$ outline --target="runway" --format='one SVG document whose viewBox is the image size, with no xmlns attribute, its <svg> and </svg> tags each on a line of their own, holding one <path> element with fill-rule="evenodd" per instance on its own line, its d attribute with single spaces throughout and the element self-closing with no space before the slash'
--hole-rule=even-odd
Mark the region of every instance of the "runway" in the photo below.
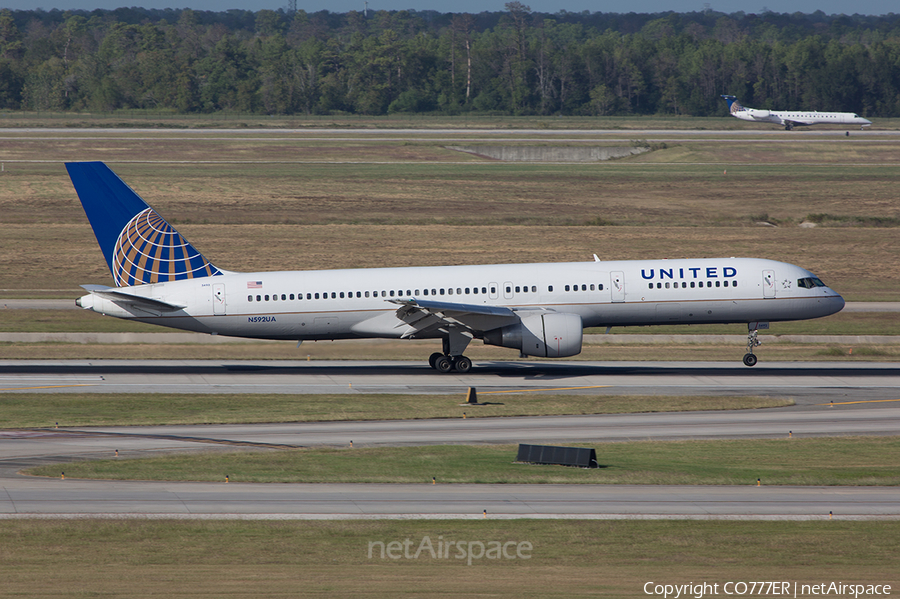
<svg viewBox="0 0 900 599">
<path fill-rule="evenodd" d="M 371 519 L 394 518 L 489 519 L 536 518 L 627 519 L 709 519 L 828 520 L 831 513 L 835 519 L 900 519 L 900 505 L 895 488 L 761 487 L 681 487 L 653 486 L 541 485 L 277 484 L 113 482 L 38 479 L 19 481 L 13 487 L 4 480 L 4 492 L 0 502 L 0 519 L 46 517 L 237 519 Z"/>
<path fill-rule="evenodd" d="M 900 363 L 762 362 L 750 369 L 737 362 L 661 362 L 527 361 L 518 362 L 478 361 L 468 374 L 439 374 L 423 363 L 394 361 L 273 361 L 159 360 L 24 361 L 0 360 L 0 392 L 113 393 L 275 393 L 279 394 L 344 393 L 465 394 L 469 387 L 476 387 L 479 393 L 498 393 L 514 391 L 606 394 L 707 395 L 752 395 L 792 397 L 799 405 L 831 401 L 896 399 L 900 380 Z"/>
<path fill-rule="evenodd" d="M 122 459 L 176 451 L 204 451 L 238 446 L 267 448 L 325 446 L 410 445 L 460 443 L 533 443 L 606 442 L 641 439 L 781 438 L 786 436 L 900 434 L 900 364 L 771 363 L 754 368 L 718 363 L 608 363 L 596 362 L 538 363 L 481 363 L 469 376 L 439 375 L 427 367 L 403 362 L 332 362 L 102 361 L 0 362 L 0 381 L 6 390 L 74 392 L 173 391 L 197 393 L 262 391 L 284 393 L 342 392 L 459 393 L 476 383 L 480 394 L 509 391 L 559 393 L 767 394 L 795 397 L 797 406 L 767 410 L 500 418 L 478 418 L 429 420 L 147 427 L 102 427 L 50 430 L 0 431 L 0 518 L 54 517 L 298 519 L 351 518 L 489 518 L 670 518 L 797 519 L 900 518 L 900 495 L 891 487 L 688 487 L 564 485 L 408 485 L 185 483 L 60 480 L 23 477 L 15 472 L 30 465 L 114 456 L 117 449 Z M 504 393 L 491 399 L 512 402 L 517 395 Z"/>
<path fill-rule="evenodd" d="M 821 520 L 826 519 L 900 519 L 900 497 L 894 487 L 822 487 L 690 486 L 576 485 L 295 484 L 189 483 L 26 478 L 15 471 L 41 463 L 100 457 L 112 458 L 117 448 L 122 459 L 175 451 L 205 451 L 233 444 L 272 446 L 346 445 L 348 435 L 354 437 L 354 446 L 440 443 L 575 440 L 599 441 L 632 438 L 705 438 L 703 431 L 713 437 L 784 436 L 784 428 L 792 426 L 797 437 L 823 431 L 833 434 L 860 434 L 881 424 L 880 434 L 900 434 L 900 406 L 867 410 L 856 405 L 834 408 L 733 412 L 379 422 L 160 427 L 122 427 L 0 433 L 0 519 L 45 517 L 64 518 L 318 519 L 415 518 L 470 519 L 478 518 L 709 519 Z"/>
</svg>

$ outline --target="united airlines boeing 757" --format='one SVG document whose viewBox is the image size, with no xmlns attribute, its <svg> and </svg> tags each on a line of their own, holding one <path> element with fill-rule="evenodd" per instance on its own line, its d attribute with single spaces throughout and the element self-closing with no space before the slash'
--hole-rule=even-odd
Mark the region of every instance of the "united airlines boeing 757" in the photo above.
<svg viewBox="0 0 900 599">
<path fill-rule="evenodd" d="M 741 120 L 772 123 L 784 126 L 786 130 L 792 130 L 794 126 L 804 126 L 828 123 L 840 125 L 858 125 L 862 128 L 871 125 L 871 121 L 861 117 L 855 113 L 843 112 L 789 111 L 772 111 L 743 107 L 734 95 L 722 95 L 721 97 L 726 100 L 731 115 Z"/>
<path fill-rule="evenodd" d="M 845 301 L 811 272 L 790 264 L 762 259 L 744 258 L 602 261 L 596 256 L 585 262 L 238 273 L 215 267 L 102 162 L 82 162 L 65 164 L 112 274 L 115 286 L 83 285 L 88 292 L 75 304 L 101 314 L 213 335 L 302 341 L 370 338 L 441 339 L 443 351 L 432 354 L 428 362 L 439 372 L 469 372 L 473 362 L 463 354 L 472 340 L 519 350 L 521 356 L 566 357 L 581 353 L 584 328 L 673 324 L 748 323 L 748 351 L 743 360 L 748 367 L 756 364 L 757 332 L 771 322 L 817 318 L 840 312 Z"/>
</svg>

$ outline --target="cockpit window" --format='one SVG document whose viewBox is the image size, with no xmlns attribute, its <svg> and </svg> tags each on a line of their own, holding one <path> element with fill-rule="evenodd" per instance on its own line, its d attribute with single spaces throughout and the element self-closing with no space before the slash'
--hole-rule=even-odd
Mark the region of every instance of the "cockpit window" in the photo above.
<svg viewBox="0 0 900 599">
<path fill-rule="evenodd" d="M 798 279 L 798 287 L 802 288 L 811 289 L 815 287 L 823 287 L 827 286 L 818 278 L 814 277 L 810 277 L 808 278 L 804 278 Z"/>
</svg>

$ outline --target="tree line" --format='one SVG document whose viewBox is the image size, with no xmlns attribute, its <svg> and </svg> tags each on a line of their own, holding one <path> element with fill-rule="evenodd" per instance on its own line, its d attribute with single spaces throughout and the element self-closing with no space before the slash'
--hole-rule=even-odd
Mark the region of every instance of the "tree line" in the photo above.
<svg viewBox="0 0 900 599">
<path fill-rule="evenodd" d="M 331 12 L 154 10 L 134 8 L 109 11 L 0 11 L 0 105 L 1 109 L 40 111 L 109 111 L 132 108 L 197 113 L 224 111 L 266 114 L 381 114 L 401 112 L 457 114 L 469 112 L 527 115 L 614 115 L 659 114 L 704 116 L 728 114 L 720 94 L 736 94 L 744 104 L 759 108 L 852 111 L 865 116 L 900 117 L 900 15 L 757 14 L 704 12 L 679 14 L 537 13 L 515 0 L 502 12 L 473 14 L 424 11 Z"/>
</svg>

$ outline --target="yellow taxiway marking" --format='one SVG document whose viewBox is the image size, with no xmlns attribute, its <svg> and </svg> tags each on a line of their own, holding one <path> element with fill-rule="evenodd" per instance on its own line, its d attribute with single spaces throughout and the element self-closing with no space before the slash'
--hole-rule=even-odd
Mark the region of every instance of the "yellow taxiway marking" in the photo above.
<svg viewBox="0 0 900 599">
<path fill-rule="evenodd" d="M 604 388 L 612 387 L 612 385 L 597 385 L 595 386 L 571 387 L 553 388 L 531 389 L 514 390 L 492 391 L 479 392 L 480 395 L 489 394 L 512 393 L 525 393 L 532 392 L 553 391 L 576 390 Z"/>
<path fill-rule="evenodd" d="M 886 400 L 865 400 L 845 402 L 834 402 L 823 404 L 817 404 L 822 406 L 833 405 L 845 405 L 865 403 L 895 402 L 900 401 L 900 399 L 888 399 Z"/>
<path fill-rule="evenodd" d="M 0 388 L 0 391 L 27 390 L 46 389 L 76 387 L 93 386 L 97 386 L 94 384 L 75 384 L 71 385 L 64 385 L 42 386 L 32 387 L 10 388 Z"/>
</svg>

